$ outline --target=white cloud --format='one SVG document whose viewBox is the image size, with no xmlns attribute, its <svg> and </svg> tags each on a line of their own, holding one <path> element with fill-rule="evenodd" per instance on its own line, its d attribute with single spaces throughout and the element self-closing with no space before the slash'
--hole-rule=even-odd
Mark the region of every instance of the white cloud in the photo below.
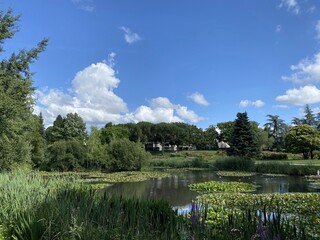
<svg viewBox="0 0 320 240">
<path fill-rule="evenodd" d="M 207 101 L 203 95 L 197 92 L 194 93 L 187 97 L 189 98 L 196 103 L 203 106 L 208 106 L 210 105 L 208 101 Z"/>
<path fill-rule="evenodd" d="M 279 33 L 280 31 L 281 33 L 282 27 L 281 25 L 277 25 L 275 29 L 275 32 Z"/>
<path fill-rule="evenodd" d="M 101 63 L 92 64 L 76 74 L 72 82 L 72 89 L 70 93 L 65 93 L 60 90 L 54 89 L 39 91 L 36 92 L 36 96 L 38 104 L 46 119 L 46 125 L 51 124 L 53 119 L 59 114 L 64 115 L 71 112 L 77 112 L 89 125 L 109 121 L 118 122 L 122 113 L 126 113 L 128 110 L 125 102 L 112 91 L 119 86 L 120 80 L 116 78 L 114 70 L 106 64 L 99 62 Z"/>
<path fill-rule="evenodd" d="M 293 65 L 290 67 L 293 72 L 290 76 L 282 76 L 283 81 L 284 80 L 289 80 L 297 84 L 304 84 L 315 83 L 320 82 L 320 52 L 316 54 L 315 54 L 313 58 L 314 59 L 307 59 L 309 58 L 304 59 L 297 64 L 298 65 Z"/>
<path fill-rule="evenodd" d="M 95 6 L 93 2 L 93 0 L 71 0 L 74 5 L 78 8 L 85 11 L 89 12 L 93 12 L 95 10 Z"/>
<path fill-rule="evenodd" d="M 168 98 L 164 97 L 157 97 L 159 98 L 154 98 L 150 100 L 150 107 L 145 106 L 141 106 L 133 113 L 130 116 L 131 119 L 135 119 L 135 121 L 147 121 L 155 123 L 162 122 L 184 122 L 183 119 L 188 121 L 192 123 L 196 123 L 200 121 L 204 120 L 204 118 L 197 115 L 194 111 L 190 110 L 185 106 L 181 106 L 180 104 L 173 104 Z"/>
<path fill-rule="evenodd" d="M 280 8 L 285 7 L 287 8 L 287 10 L 297 15 L 300 13 L 300 7 L 297 0 L 281 0 L 281 2 L 279 6 Z"/>
<path fill-rule="evenodd" d="M 317 35 L 317 39 L 320 40 L 320 20 L 318 20 L 315 26 L 315 30 Z"/>
<path fill-rule="evenodd" d="M 119 28 L 124 31 L 124 38 L 126 42 L 130 44 L 138 41 L 142 39 L 138 34 L 131 31 L 130 29 L 123 26 Z"/>
<path fill-rule="evenodd" d="M 144 106 L 139 106 L 134 113 L 130 114 L 131 119 L 132 119 L 136 122 L 145 121 L 154 123 L 167 122 L 183 122 L 183 120 L 176 116 L 174 116 L 174 109 L 172 108 L 155 108 Z"/>
<path fill-rule="evenodd" d="M 176 109 L 177 115 L 191 122 L 192 123 L 196 123 L 203 120 L 205 119 L 203 117 L 199 117 L 194 111 L 190 110 L 188 110 L 188 108 L 184 106 L 177 105 L 175 109 Z"/>
<path fill-rule="evenodd" d="M 123 99 L 116 95 L 114 91 L 118 86 L 120 81 L 115 75 L 114 69 L 104 62 L 100 62 L 91 65 L 78 72 L 75 76 L 72 82 L 72 89 L 67 93 L 57 89 L 53 89 L 37 90 L 35 97 L 37 101 L 34 111 L 38 115 L 41 111 L 45 121 L 45 125 L 51 125 L 59 114 L 63 116 L 69 113 L 78 113 L 88 125 L 102 126 L 107 122 L 120 123 L 146 121 L 154 123 L 163 122 L 182 122 L 187 121 L 193 123 L 197 123 L 205 118 L 200 117 L 193 111 L 184 106 L 177 104 L 173 104 L 168 98 L 164 97 L 153 98 L 149 102 L 151 106 L 140 106 L 133 112 L 128 112 L 127 106 Z"/>
<path fill-rule="evenodd" d="M 295 88 L 287 90 L 285 95 L 283 95 L 276 97 L 276 100 L 280 102 L 294 105 L 301 106 L 308 104 L 320 103 L 320 90 L 315 86 L 308 85 L 299 88 Z"/>
<path fill-rule="evenodd" d="M 248 100 L 241 100 L 239 104 L 240 107 L 248 107 L 253 106 L 259 108 L 264 106 L 266 104 L 261 100 L 252 101 Z"/>
<path fill-rule="evenodd" d="M 154 98 L 150 100 L 150 105 L 153 109 L 160 108 L 164 108 L 166 109 L 170 108 L 174 108 L 174 106 L 170 101 L 168 98 L 164 97 L 157 97 L 159 98 Z"/>
</svg>

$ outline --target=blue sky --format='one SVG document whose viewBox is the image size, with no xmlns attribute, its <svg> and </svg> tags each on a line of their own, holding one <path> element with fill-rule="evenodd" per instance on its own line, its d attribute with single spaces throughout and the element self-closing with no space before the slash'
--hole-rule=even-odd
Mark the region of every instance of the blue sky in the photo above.
<svg viewBox="0 0 320 240">
<path fill-rule="evenodd" d="M 78 112 L 88 125 L 102 126 L 109 121 L 116 123 L 145 121 L 156 122 L 166 122 L 181 121 L 193 124 L 205 129 L 210 125 L 234 120 L 237 113 L 247 111 L 249 118 L 263 126 L 267 114 L 277 115 L 288 123 L 295 117 L 301 117 L 306 104 L 310 105 L 314 112 L 320 112 L 320 1 L 314 0 L 204 0 L 198 1 L 192 0 L 62 0 L 2 0 L 0 7 L 4 10 L 11 6 L 16 14 L 21 14 L 20 30 L 14 38 L 5 42 L 6 55 L 21 48 L 29 49 L 46 36 L 49 40 L 49 46 L 32 67 L 34 74 L 34 85 L 37 87 L 35 113 L 42 112 L 47 125 L 51 124 L 58 114 L 65 115 L 70 112 Z"/>
</svg>

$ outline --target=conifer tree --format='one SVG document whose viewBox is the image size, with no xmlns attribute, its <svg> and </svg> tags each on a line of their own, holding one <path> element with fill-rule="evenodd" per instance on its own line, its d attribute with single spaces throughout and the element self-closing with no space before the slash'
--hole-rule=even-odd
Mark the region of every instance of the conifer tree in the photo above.
<svg viewBox="0 0 320 240">
<path fill-rule="evenodd" d="M 232 146 L 231 147 L 228 152 L 229 155 L 237 156 L 241 156 L 251 158 L 255 156 L 259 153 L 259 148 L 252 128 L 250 123 L 246 112 L 242 113 L 238 113 L 237 115 L 237 119 L 234 121 L 234 125 L 230 144 Z"/>
</svg>

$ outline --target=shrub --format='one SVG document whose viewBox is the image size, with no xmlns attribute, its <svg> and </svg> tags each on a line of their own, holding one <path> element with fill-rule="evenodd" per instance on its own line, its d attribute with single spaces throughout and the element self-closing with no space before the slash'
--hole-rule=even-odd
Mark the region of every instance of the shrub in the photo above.
<svg viewBox="0 0 320 240">
<path fill-rule="evenodd" d="M 45 162 L 41 168 L 43 169 L 53 171 L 51 170 L 66 171 L 72 171 L 81 169 L 84 164 L 85 152 L 85 147 L 82 142 L 75 139 L 69 140 L 60 140 L 55 142 L 49 146 L 47 150 L 47 154 L 48 162 Z"/>
<path fill-rule="evenodd" d="M 288 155 L 285 153 L 269 152 L 263 152 L 261 156 L 261 159 L 264 160 L 286 160 L 288 159 Z"/>
<path fill-rule="evenodd" d="M 220 170 L 240 171 L 250 171 L 254 170 L 255 163 L 254 160 L 241 157 L 235 157 L 229 156 L 231 157 L 226 157 L 218 159 L 216 161 L 213 166 L 217 169 Z"/>
<path fill-rule="evenodd" d="M 294 165 L 272 162 L 274 163 L 261 163 L 256 165 L 255 167 L 255 171 L 261 173 L 267 173 L 284 174 L 296 176 L 314 175 L 318 171 L 316 170 L 320 168 L 316 166 L 298 165 Z"/>
<path fill-rule="evenodd" d="M 131 141 L 127 139 L 115 139 L 109 144 L 107 149 L 110 159 L 110 163 L 109 168 L 113 171 L 132 171 L 141 170 L 142 164 L 148 159 L 149 155 L 144 149 L 143 145 Z"/>
</svg>

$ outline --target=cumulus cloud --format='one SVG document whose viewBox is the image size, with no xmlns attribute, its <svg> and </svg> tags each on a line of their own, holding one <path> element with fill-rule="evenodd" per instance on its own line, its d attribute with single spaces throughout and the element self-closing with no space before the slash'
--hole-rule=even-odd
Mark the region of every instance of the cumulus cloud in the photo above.
<svg viewBox="0 0 320 240">
<path fill-rule="evenodd" d="M 85 11 L 89 12 L 93 12 L 95 10 L 95 6 L 93 2 L 93 0 L 71 0 L 74 5 L 78 8 Z"/>
<path fill-rule="evenodd" d="M 288 11 L 293 13 L 297 15 L 300 13 L 300 7 L 297 0 L 281 0 L 281 3 L 279 5 L 280 8 L 284 7 L 287 8 Z"/>
<path fill-rule="evenodd" d="M 129 114 L 129 118 L 138 121 L 146 121 L 155 123 L 164 122 L 184 122 L 185 119 L 189 122 L 194 123 L 204 120 L 204 118 L 197 115 L 194 111 L 190 110 L 185 106 L 181 106 L 180 104 L 173 104 L 168 98 L 164 97 L 157 97 L 159 98 L 154 98 L 149 101 L 150 106 L 141 106 L 134 112 Z"/>
<path fill-rule="evenodd" d="M 63 116 L 69 113 L 78 113 L 89 126 L 102 126 L 107 122 L 120 123 L 146 121 L 154 123 L 165 122 L 182 122 L 187 121 L 192 123 L 196 123 L 204 119 L 191 110 L 184 106 L 177 104 L 173 104 L 168 98 L 164 97 L 153 98 L 149 102 L 150 106 L 140 106 L 134 112 L 129 112 L 126 104 L 123 99 L 115 94 L 114 91 L 118 86 L 120 81 L 115 75 L 114 69 L 105 62 L 98 62 L 87 67 L 77 73 L 72 81 L 72 89 L 67 93 L 58 89 L 51 89 L 37 90 L 35 96 L 37 103 L 34 110 L 37 114 L 42 112 L 46 126 L 51 125 L 59 114 Z"/>
<path fill-rule="evenodd" d="M 282 76 L 282 79 L 291 81 L 297 84 L 307 84 L 320 82 L 320 52 L 316 54 L 315 54 L 313 58 L 311 59 L 306 58 L 301 61 L 296 65 L 292 65 L 290 69 L 294 72 L 289 76 Z"/>
<path fill-rule="evenodd" d="M 203 95 L 197 92 L 194 93 L 188 96 L 188 98 L 195 102 L 197 104 L 204 106 L 208 106 L 210 105 L 208 101 L 207 101 Z"/>
<path fill-rule="evenodd" d="M 287 90 L 285 95 L 283 95 L 276 97 L 276 100 L 280 102 L 289 104 L 293 105 L 302 106 L 308 104 L 320 103 L 320 90 L 315 86 L 308 85 L 299 88 L 295 88 Z"/>
<path fill-rule="evenodd" d="M 131 44 L 138 41 L 142 39 L 137 33 L 131 31 L 130 29 L 123 26 L 119 28 L 124 32 L 124 38 L 127 43 Z"/>
<path fill-rule="evenodd" d="M 93 64 L 78 72 L 72 81 L 72 89 L 70 93 L 66 93 L 60 90 L 55 89 L 39 90 L 36 92 L 36 96 L 39 107 L 40 106 L 48 124 L 52 123 L 52 121 L 58 114 L 65 115 L 71 112 L 76 112 L 83 117 L 83 120 L 91 124 L 109 121 L 118 122 L 121 117 L 120 114 L 128 112 L 126 104 L 122 99 L 113 92 L 120 82 L 121 81 L 115 77 L 115 72 L 111 67 L 104 63 L 100 62 L 100 63 Z"/>
<path fill-rule="evenodd" d="M 266 104 L 261 100 L 252 101 L 248 100 L 241 100 L 239 104 L 240 107 L 248 107 L 253 106 L 259 108 L 264 106 Z"/>
</svg>

